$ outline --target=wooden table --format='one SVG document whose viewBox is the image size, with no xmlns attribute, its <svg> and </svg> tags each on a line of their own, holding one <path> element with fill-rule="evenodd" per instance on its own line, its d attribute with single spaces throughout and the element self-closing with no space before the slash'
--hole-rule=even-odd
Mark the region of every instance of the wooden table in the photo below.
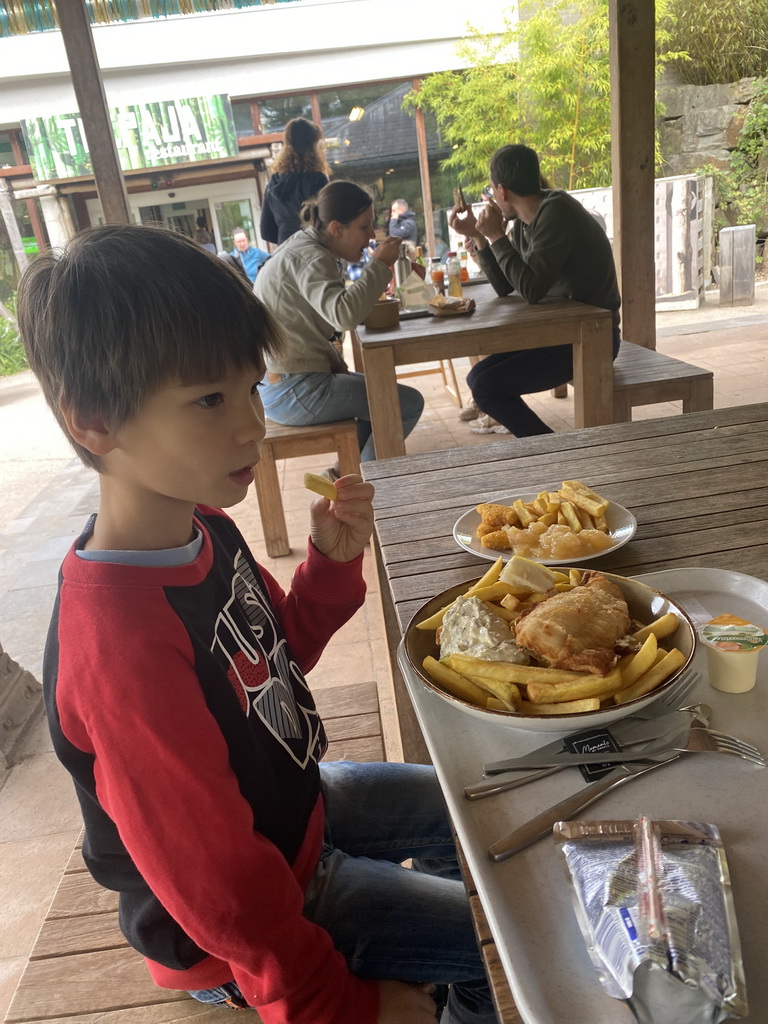
<svg viewBox="0 0 768 1024">
<path fill-rule="evenodd" d="M 392 645 L 422 603 L 448 587 L 480 575 L 489 564 L 459 548 L 450 536 L 454 522 L 469 507 L 495 496 L 557 487 L 563 479 L 580 479 L 635 512 L 639 531 L 626 547 L 595 560 L 595 567 L 630 575 L 698 567 L 735 571 L 768 581 L 768 403 L 491 444 L 365 464 L 364 473 L 376 486 L 376 534 L 388 634 Z M 395 671 L 395 690 L 405 758 L 426 761 L 431 752 L 499 955 L 524 1024 L 630 1024 L 629 1012 L 603 993 L 590 964 L 573 915 L 553 843 L 545 840 L 500 865 L 486 857 L 489 843 L 584 784 L 576 771 L 565 772 L 510 793 L 473 803 L 462 800 L 462 786 L 480 777 L 483 761 L 524 752 L 551 738 L 494 725 L 477 731 L 471 719 L 422 687 L 410 685 L 430 747 L 426 749 L 402 677 Z M 768 899 L 764 882 L 764 849 L 768 841 L 768 772 L 735 760 L 712 756 L 669 766 L 611 794 L 583 815 L 587 818 L 633 817 L 639 813 L 716 822 L 722 828 L 729 857 L 743 944 L 752 1012 L 748 1019 L 762 1024 L 768 1003 L 768 977 L 762 967 L 760 950 L 768 941 Z M 768 661 L 763 662 L 757 689 L 739 696 L 720 694 L 703 683 L 697 696 L 713 706 L 713 722 L 767 750 L 764 723 L 768 715 Z"/>
<path fill-rule="evenodd" d="M 377 458 L 382 459 L 405 455 L 405 449 L 396 386 L 396 366 L 430 361 L 571 344 L 574 351 L 574 393 L 575 426 L 580 427 L 612 423 L 613 418 L 612 320 L 610 311 L 564 299 L 546 299 L 533 307 L 516 295 L 499 297 L 488 283 L 467 288 L 467 296 L 476 300 L 477 308 L 471 315 L 450 317 L 429 316 L 403 321 L 392 330 L 370 331 L 361 326 L 359 333 L 359 362 L 368 382 L 368 399 Z"/>
</svg>

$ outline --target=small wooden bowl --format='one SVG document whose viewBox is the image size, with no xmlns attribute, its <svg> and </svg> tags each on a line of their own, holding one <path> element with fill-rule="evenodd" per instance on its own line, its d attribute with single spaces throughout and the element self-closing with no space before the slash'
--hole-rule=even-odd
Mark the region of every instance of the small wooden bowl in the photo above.
<svg viewBox="0 0 768 1024">
<path fill-rule="evenodd" d="M 399 319 L 400 303 L 396 298 L 377 301 L 370 312 L 363 321 L 366 330 L 373 330 L 390 329 L 399 325 Z"/>
</svg>

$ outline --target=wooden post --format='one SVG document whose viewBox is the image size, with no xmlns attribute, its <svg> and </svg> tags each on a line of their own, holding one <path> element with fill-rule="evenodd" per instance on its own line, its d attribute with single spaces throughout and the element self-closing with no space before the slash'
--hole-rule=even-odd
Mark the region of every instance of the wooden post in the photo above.
<svg viewBox="0 0 768 1024">
<path fill-rule="evenodd" d="M 57 0 L 56 7 L 78 106 L 90 152 L 96 186 L 106 224 L 127 224 L 132 222 L 127 193 L 119 161 L 102 79 L 84 0 Z"/>
<path fill-rule="evenodd" d="M 0 216 L 2 216 L 11 245 L 20 273 L 25 270 L 28 260 L 23 244 L 13 208 L 10 190 L 6 179 L 0 176 Z"/>
<path fill-rule="evenodd" d="M 655 350 L 654 185 L 655 70 L 655 5 L 653 0 L 609 0 L 613 199 L 614 221 L 614 251 L 622 300 L 622 335 L 626 340 Z"/>
<path fill-rule="evenodd" d="M 436 256 L 436 250 L 430 179 L 426 133 L 424 114 L 420 108 L 415 108 L 415 118 L 420 175 L 427 247 L 430 257 Z M 413 79 L 413 87 L 417 92 L 420 88 L 420 79 Z"/>
</svg>

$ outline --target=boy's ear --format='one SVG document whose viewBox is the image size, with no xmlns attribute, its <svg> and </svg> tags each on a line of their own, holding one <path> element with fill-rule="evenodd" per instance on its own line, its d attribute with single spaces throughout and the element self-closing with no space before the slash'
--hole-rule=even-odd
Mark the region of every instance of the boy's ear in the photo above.
<svg viewBox="0 0 768 1024">
<path fill-rule="evenodd" d="M 106 455 L 116 447 L 116 438 L 114 433 L 101 415 L 83 416 L 70 408 L 64 399 L 60 404 L 60 409 L 68 431 L 73 440 L 94 455 L 99 456 Z"/>
</svg>

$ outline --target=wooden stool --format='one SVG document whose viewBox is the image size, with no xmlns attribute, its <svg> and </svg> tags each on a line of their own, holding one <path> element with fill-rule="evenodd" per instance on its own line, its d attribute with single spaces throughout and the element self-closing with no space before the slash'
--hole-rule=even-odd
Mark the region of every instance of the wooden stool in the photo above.
<svg viewBox="0 0 768 1024">
<path fill-rule="evenodd" d="M 670 401 L 682 401 L 682 412 L 706 411 L 713 409 L 714 387 L 713 372 L 684 362 L 659 352 L 622 340 L 619 354 L 614 362 L 614 423 L 631 422 L 633 407 Z M 552 390 L 553 397 L 562 398 L 567 396 L 567 385 L 562 385 Z"/>
<path fill-rule="evenodd" d="M 267 553 L 271 558 L 289 554 L 290 548 L 276 464 L 276 460 L 326 453 L 336 453 L 342 475 L 359 472 L 360 454 L 355 419 L 307 426 L 283 426 L 266 419 L 267 433 L 262 444 L 260 461 L 255 468 L 255 486 Z"/>
<path fill-rule="evenodd" d="M 419 370 L 408 371 L 396 374 L 398 380 L 400 379 L 424 375 L 429 375 L 440 372 L 442 376 L 443 385 L 445 390 L 455 401 L 459 408 L 463 408 L 463 403 L 460 390 L 453 363 L 451 359 L 447 359 L 438 361 L 438 366 Z M 450 382 L 448 378 L 450 375 Z"/>
</svg>

